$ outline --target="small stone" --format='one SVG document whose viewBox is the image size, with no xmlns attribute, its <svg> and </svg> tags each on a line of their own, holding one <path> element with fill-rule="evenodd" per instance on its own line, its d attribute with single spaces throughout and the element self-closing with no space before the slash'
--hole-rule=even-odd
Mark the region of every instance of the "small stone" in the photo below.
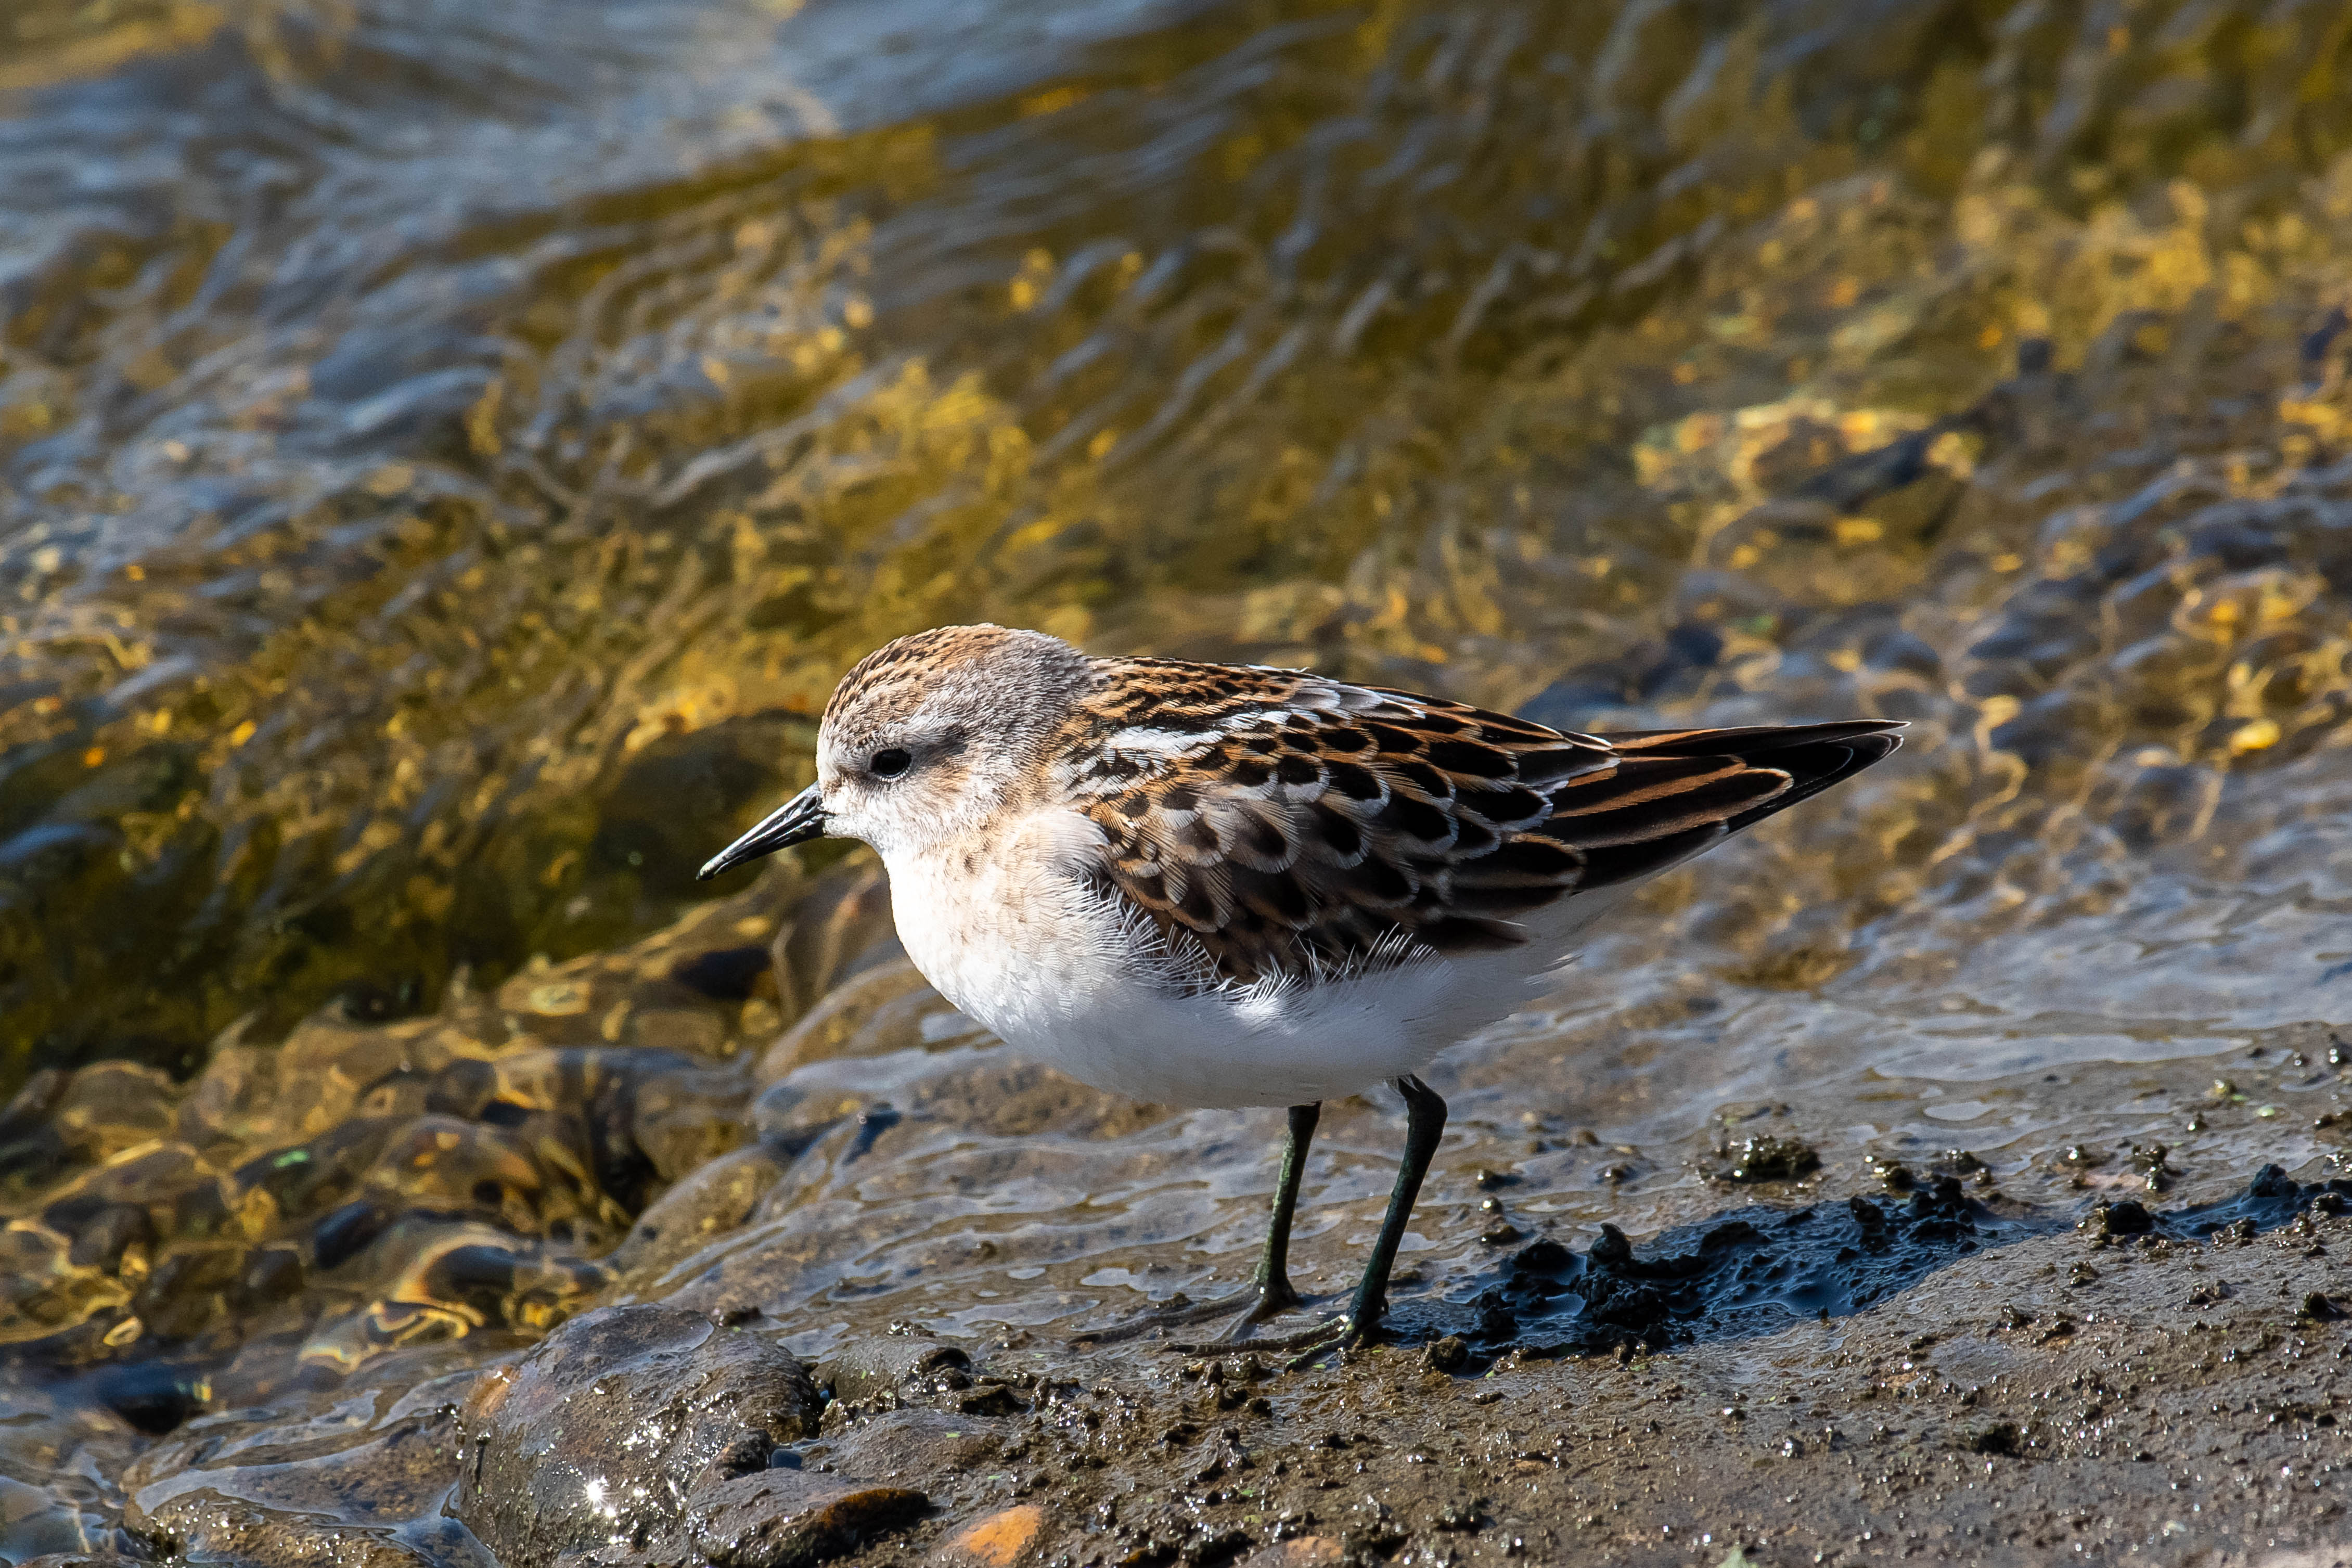
<svg viewBox="0 0 2352 1568">
<path fill-rule="evenodd" d="M 952 1387 L 969 1385 L 970 1361 L 962 1350 L 929 1339 L 896 1335 L 850 1341 L 817 1363 L 814 1373 L 818 1386 L 829 1389 L 835 1399 L 848 1405 L 862 1404 L 880 1394 L 916 1384 Z"/>
<path fill-rule="evenodd" d="M 1299 1536 L 1269 1545 L 1243 1560 L 1241 1568 L 1330 1568 L 1346 1561 L 1345 1546 L 1338 1537 L 1319 1536 Z"/>
<path fill-rule="evenodd" d="M 1430 1343 L 1424 1351 L 1424 1360 L 1433 1369 L 1450 1373 L 1458 1371 L 1468 1361 L 1468 1349 L 1465 1342 L 1456 1336 L 1448 1335 Z"/>
<path fill-rule="evenodd" d="M 2155 1218 L 2143 1205 L 2131 1199 L 2117 1203 L 2095 1205 L 2080 1227 L 2096 1236 L 2114 1237 L 2143 1235 L 2152 1231 Z"/>
<path fill-rule="evenodd" d="M 688 1500 L 692 1542 L 709 1562 L 734 1568 L 801 1568 L 848 1553 L 866 1542 L 911 1521 L 929 1507 L 927 1496 L 910 1489 L 785 1469 L 770 1469 L 733 1477 L 715 1486 L 698 1489 Z"/>
<path fill-rule="evenodd" d="M 956 1399 L 954 1407 L 961 1414 L 975 1416 L 1002 1416 L 1023 1413 L 1029 1406 L 1010 1388 L 998 1384 L 965 1393 Z"/>
<path fill-rule="evenodd" d="M 1034 1504 L 1019 1504 L 987 1516 L 958 1531 L 946 1544 L 942 1553 L 945 1562 L 998 1568 L 1013 1563 L 1036 1538 L 1045 1523 L 1045 1510 Z"/>
<path fill-rule="evenodd" d="M 1817 1152 L 1801 1141 L 1770 1135 L 1750 1137 L 1732 1151 L 1732 1164 L 1723 1173 L 1724 1179 L 1740 1184 L 1793 1180 L 1817 1171 L 1822 1164 Z"/>
<path fill-rule="evenodd" d="M 2166 1144 L 2153 1142 L 2144 1145 L 2136 1144 L 2131 1147 L 2129 1163 L 2142 1175 L 2147 1190 L 2159 1193 L 2167 1190 L 2179 1173 L 2168 1163 L 2169 1149 Z"/>
<path fill-rule="evenodd" d="M 1555 1274 L 1573 1267 L 1574 1258 L 1569 1248 L 1556 1240 L 1541 1239 L 1531 1244 L 1510 1260 L 1509 1271 L 1514 1277 Z"/>
<path fill-rule="evenodd" d="M 999 1420 L 911 1405 L 864 1420 L 844 1434 L 827 1458 L 840 1471 L 883 1478 L 949 1475 L 971 1471 L 996 1457 L 1005 1445 L 1007 1427 Z"/>
</svg>

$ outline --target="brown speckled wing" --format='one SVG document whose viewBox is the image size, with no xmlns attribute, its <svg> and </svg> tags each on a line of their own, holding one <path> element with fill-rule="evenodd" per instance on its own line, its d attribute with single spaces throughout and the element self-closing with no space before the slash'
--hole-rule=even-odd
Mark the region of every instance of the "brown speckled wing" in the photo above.
<svg viewBox="0 0 2352 1568">
<path fill-rule="evenodd" d="M 1099 880 L 1203 964 L 1205 984 L 1360 971 L 1420 951 L 1451 952 L 1514 946 L 1529 939 L 1523 918 L 1564 898 L 1654 872 L 1894 752 L 1900 725 L 1876 721 L 1599 737 L 1565 732 L 1442 700 L 1277 670 L 1138 659 L 1100 661 L 1102 682 L 1061 736 L 1066 784 L 1108 837 Z"/>
</svg>

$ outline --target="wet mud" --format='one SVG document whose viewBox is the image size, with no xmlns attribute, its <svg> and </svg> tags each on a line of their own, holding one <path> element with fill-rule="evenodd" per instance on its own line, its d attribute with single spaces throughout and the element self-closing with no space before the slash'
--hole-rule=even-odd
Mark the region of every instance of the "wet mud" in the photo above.
<svg viewBox="0 0 2352 1568">
<path fill-rule="evenodd" d="M 2272 1169 L 2231 1200 L 2176 1208 L 2102 1203 L 2070 1226 L 2046 1213 L 1971 1226 L 1969 1203 L 1940 1192 L 1875 1220 L 1860 1194 L 1837 1206 L 1843 1237 L 1774 1240 L 1829 1224 L 1820 1206 L 1755 1210 L 1634 1252 L 1612 1235 L 1583 1255 L 1542 1242 L 1497 1266 L 1498 1283 L 1473 1303 L 1406 1302 L 1397 1343 L 1287 1369 L 1248 1347 L 1107 1357 L 1024 1331 L 967 1351 L 902 1332 L 847 1342 L 805 1371 L 755 1314 L 729 1324 L 657 1306 L 603 1308 L 484 1374 L 358 1381 L 343 1431 L 261 1451 L 191 1434 L 159 1445 L 134 1469 L 127 1546 L 253 1563 L 466 1561 L 486 1544 L 506 1563 L 1373 1563 L 1393 1562 L 2047 1562 L 2059 1553 L 2205 1563 L 2325 1563 L 2341 1542 L 2352 1314 L 2339 1257 L 2352 1239 L 2352 1182 L 2301 1186 Z M 1759 1313 L 1759 1274 L 1803 1285 Z M 1493 1297 L 1538 1303 L 1515 1325 Z M 1826 1289 L 1844 1310 L 1801 1310 Z"/>
<path fill-rule="evenodd" d="M 1037 1403 L 982 1498 L 1034 1512 L 1037 1559 L 1117 1563 L 1473 1561 L 1681 1563 L 1918 1560 L 2036 1563 L 2084 1553 L 2175 1561 L 2305 1561 L 2280 1549 L 2341 1552 L 2344 1383 L 2352 1344 L 2329 1298 L 2329 1245 L 2343 1246 L 2340 1193 L 2300 1190 L 2273 1175 L 2236 1202 L 2167 1215 L 2126 1244 L 2095 1232 L 2038 1227 L 2000 1248 L 1967 1252 L 1854 1314 L 1812 1322 L 1787 1311 L 1744 1332 L 1696 1319 L 1697 1334 L 1674 1350 L 1581 1354 L 1542 1333 L 1433 1339 L 1292 1374 L 1243 1352 L 1186 1361 L 1137 1383 L 1039 1374 Z M 869 1561 L 989 1560 L 961 1517 L 941 1520 Z M 1706 1248 L 1667 1260 L 1584 1260 L 1622 1279 L 1690 1280 Z M 1750 1295 L 1728 1271 L 1711 1295 L 1732 1310 Z"/>
</svg>

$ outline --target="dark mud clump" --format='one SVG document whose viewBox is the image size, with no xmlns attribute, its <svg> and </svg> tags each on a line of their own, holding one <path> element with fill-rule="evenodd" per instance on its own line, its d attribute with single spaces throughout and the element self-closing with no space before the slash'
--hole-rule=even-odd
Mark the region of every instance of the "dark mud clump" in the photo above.
<svg viewBox="0 0 2352 1568">
<path fill-rule="evenodd" d="M 1719 1172 L 1720 1179 L 1738 1184 L 1793 1181 L 1818 1171 L 1822 1162 L 1813 1147 L 1801 1141 L 1775 1135 L 1759 1135 L 1748 1138 L 1728 1151 L 1729 1163 Z"/>
<path fill-rule="evenodd" d="M 1792 1316 L 1850 1316 L 1963 1256 L 2057 1226 L 2054 1219 L 2000 1215 L 1965 1195 L 1956 1179 L 1942 1176 L 1900 1203 L 1882 1203 L 1866 1196 L 1791 1209 L 1758 1207 L 1665 1234 L 1642 1257 L 1616 1226 L 1604 1226 L 1602 1239 L 1580 1256 L 1553 1241 L 1538 1241 L 1510 1259 L 1505 1283 L 1484 1298 L 1480 1333 L 1494 1345 L 1538 1355 L 1586 1354 L 1625 1348 L 1659 1349 L 1678 1338 L 1745 1336 L 1776 1331 Z"/>
<path fill-rule="evenodd" d="M 1794 1209 L 1754 1208 L 1665 1233 L 1642 1256 L 1613 1225 L 1582 1255 L 1549 1240 L 1536 1242 L 1508 1260 L 1505 1282 L 1478 1298 L 1477 1334 L 1491 1353 L 1511 1351 L 1530 1357 L 1658 1350 L 1671 1343 L 1770 1334 L 1794 1317 L 1846 1318 L 1973 1254 L 2065 1228 L 2061 1216 L 2014 1204 L 1999 1209 L 1967 1195 L 1948 1174 L 1892 1204 L 1863 1195 Z M 2076 1225 L 2095 1247 L 2252 1235 L 2282 1225 L 2297 1214 L 2340 1215 L 2352 1201 L 2352 1180 L 2300 1184 L 2271 1164 L 2234 1198 L 2157 1215 L 2136 1200 L 2095 1203 Z"/>
</svg>

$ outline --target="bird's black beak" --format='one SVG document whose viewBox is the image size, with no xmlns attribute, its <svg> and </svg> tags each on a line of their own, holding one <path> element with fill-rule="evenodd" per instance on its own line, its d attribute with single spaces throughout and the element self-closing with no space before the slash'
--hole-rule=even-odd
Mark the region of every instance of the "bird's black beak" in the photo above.
<svg viewBox="0 0 2352 1568">
<path fill-rule="evenodd" d="M 817 785 L 812 784 L 706 863 L 698 873 L 698 880 L 711 879 L 735 868 L 792 846 L 825 836 L 825 809 Z"/>
</svg>

